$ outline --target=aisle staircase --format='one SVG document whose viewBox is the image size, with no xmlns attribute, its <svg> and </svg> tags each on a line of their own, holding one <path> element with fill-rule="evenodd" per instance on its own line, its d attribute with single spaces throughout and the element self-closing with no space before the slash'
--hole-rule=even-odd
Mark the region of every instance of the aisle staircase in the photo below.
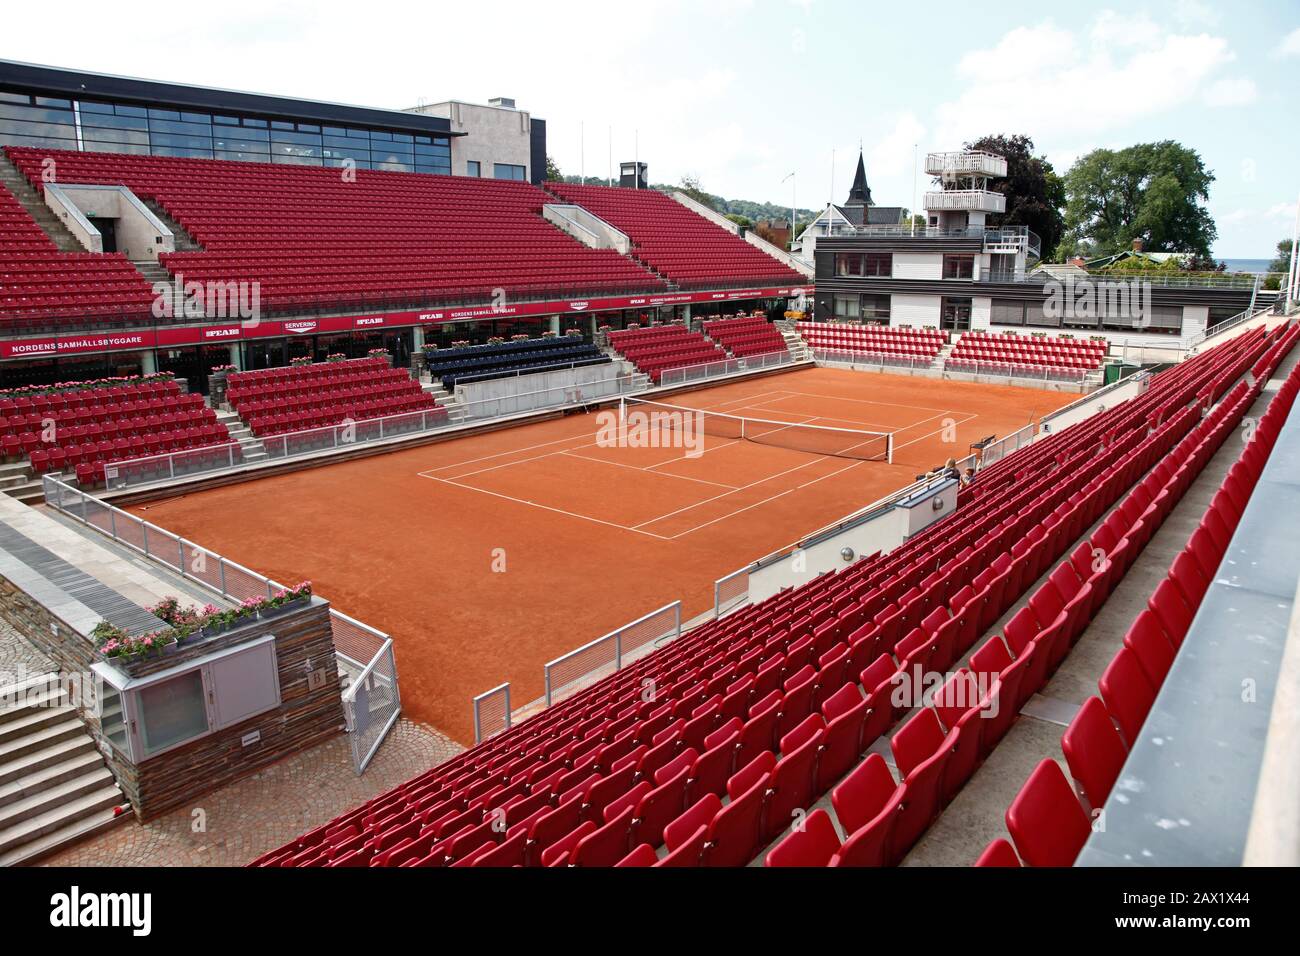
<svg viewBox="0 0 1300 956">
<path fill-rule="evenodd" d="M 0 866 L 18 865 L 126 818 L 115 811 L 128 804 L 75 708 L 71 706 L 55 672 L 30 678 L 0 690 Z"/>
</svg>

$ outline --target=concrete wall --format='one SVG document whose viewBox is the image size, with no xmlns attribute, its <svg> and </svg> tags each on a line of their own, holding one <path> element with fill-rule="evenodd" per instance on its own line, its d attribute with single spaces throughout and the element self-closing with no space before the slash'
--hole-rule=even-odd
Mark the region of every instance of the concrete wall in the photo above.
<svg viewBox="0 0 1300 956">
<path fill-rule="evenodd" d="M 923 253 L 893 252 L 892 277 L 896 279 L 915 279 L 942 280 L 943 255 L 939 253 Z"/>
<path fill-rule="evenodd" d="M 543 218 L 592 248 L 613 248 L 623 255 L 628 255 L 631 249 L 631 240 L 627 235 L 579 205 L 556 203 L 542 205 Z"/>
<path fill-rule="evenodd" d="M 890 323 L 895 326 L 904 325 L 935 328 L 939 328 L 941 313 L 941 295 L 916 295 L 895 293 L 891 297 L 891 314 Z"/>
<path fill-rule="evenodd" d="M 1182 326 L 1181 333 L 1184 338 L 1203 334 L 1209 323 L 1209 306 L 1199 306 L 1187 305 L 1183 307 Z"/>
<path fill-rule="evenodd" d="M 175 239 L 169 229 L 126 187 L 65 184 L 45 184 L 45 202 L 51 209 L 90 251 L 103 252 L 102 235 L 94 225 L 96 219 L 114 219 L 117 251 L 132 260 L 157 260 L 160 253 L 175 252 Z"/>
<path fill-rule="evenodd" d="M 987 331 L 991 324 L 991 297 L 985 296 L 973 296 L 972 300 L 971 327 L 972 331 Z"/>
<path fill-rule="evenodd" d="M 451 131 L 468 134 L 451 138 L 452 175 L 468 175 L 466 165 L 470 161 L 480 162 L 481 178 L 494 178 L 494 163 L 505 163 L 525 167 L 525 181 L 532 179 L 530 114 L 522 110 L 452 101 L 424 106 L 416 112 L 445 117 L 450 121 Z"/>
</svg>

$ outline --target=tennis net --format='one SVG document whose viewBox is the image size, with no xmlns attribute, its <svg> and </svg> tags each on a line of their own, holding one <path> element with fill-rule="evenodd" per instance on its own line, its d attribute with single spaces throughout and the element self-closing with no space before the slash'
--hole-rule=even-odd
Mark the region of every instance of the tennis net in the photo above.
<svg viewBox="0 0 1300 956">
<path fill-rule="evenodd" d="M 654 432 L 670 436 L 674 433 L 699 434 L 745 441 L 820 455 L 870 461 L 892 462 L 893 433 L 880 432 L 753 418 L 633 398 L 624 398 L 620 404 L 620 420 L 627 433 Z"/>
</svg>

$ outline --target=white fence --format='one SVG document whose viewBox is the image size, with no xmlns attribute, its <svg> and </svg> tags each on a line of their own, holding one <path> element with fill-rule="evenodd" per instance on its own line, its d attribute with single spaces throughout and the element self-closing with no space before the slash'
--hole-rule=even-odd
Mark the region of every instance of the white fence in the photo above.
<svg viewBox="0 0 1300 956">
<path fill-rule="evenodd" d="M 1010 434 L 994 441 L 985 446 L 981 453 L 979 467 L 986 467 L 1004 458 L 1015 451 L 1030 444 L 1034 439 L 1035 427 L 1032 423 Z"/>
<path fill-rule="evenodd" d="M 511 725 L 511 699 L 509 682 L 506 682 L 473 698 L 475 744 L 479 743 L 491 736 L 509 729 Z"/>
<path fill-rule="evenodd" d="M 545 664 L 545 700 L 548 707 L 568 693 L 581 689 L 607 674 L 621 669 L 626 658 L 645 648 L 681 636 L 681 601 L 676 601 Z"/>
<path fill-rule="evenodd" d="M 272 596 L 284 586 L 211 551 L 111 505 L 59 479 L 58 475 L 41 476 L 46 505 L 113 539 L 117 543 L 139 553 L 181 576 L 234 602 Z M 355 768 L 360 774 L 400 713 L 400 696 L 391 639 L 381 632 L 330 608 L 331 627 L 340 669 L 350 678 L 342 697 Z"/>
<path fill-rule="evenodd" d="M 839 365 L 846 365 L 852 368 L 893 369 L 928 369 L 933 367 L 934 358 L 922 356 L 891 355 L 882 353 L 837 349 L 826 349 L 812 348 L 813 357 L 818 362 Z"/>
<path fill-rule="evenodd" d="M 779 351 L 663 370 L 659 382 L 660 387 L 690 384 L 748 371 L 754 371 L 791 364 L 795 361 L 794 357 L 787 349 Z"/>
<path fill-rule="evenodd" d="M 454 407 L 460 409 L 461 421 L 475 421 L 555 407 L 586 404 L 633 391 L 634 375 L 610 370 L 614 366 L 604 364 L 557 372 L 543 372 L 457 386 L 458 401 Z"/>
</svg>

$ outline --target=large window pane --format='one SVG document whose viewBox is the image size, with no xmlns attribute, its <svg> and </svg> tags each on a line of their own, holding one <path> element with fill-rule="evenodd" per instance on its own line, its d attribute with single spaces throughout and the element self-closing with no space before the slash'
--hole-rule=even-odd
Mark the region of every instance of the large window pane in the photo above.
<svg viewBox="0 0 1300 956">
<path fill-rule="evenodd" d="M 196 670 L 141 688 L 138 698 L 140 707 L 139 721 L 142 740 L 146 755 L 187 740 L 206 732 L 208 728 L 202 672 Z"/>
</svg>

